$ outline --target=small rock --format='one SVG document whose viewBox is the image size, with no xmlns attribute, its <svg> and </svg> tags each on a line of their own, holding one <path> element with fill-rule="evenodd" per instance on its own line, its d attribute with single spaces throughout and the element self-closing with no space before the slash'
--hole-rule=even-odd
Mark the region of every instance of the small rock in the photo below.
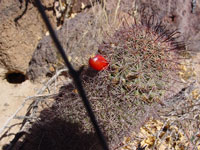
<svg viewBox="0 0 200 150">
<path fill-rule="evenodd" d="M 5 105 L 6 107 L 10 105 L 8 103 L 4 103 L 4 107 Z"/>
</svg>

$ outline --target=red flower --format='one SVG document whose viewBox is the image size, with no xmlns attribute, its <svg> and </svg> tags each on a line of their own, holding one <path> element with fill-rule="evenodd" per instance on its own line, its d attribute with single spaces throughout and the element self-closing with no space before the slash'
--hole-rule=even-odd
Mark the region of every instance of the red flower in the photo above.
<svg viewBox="0 0 200 150">
<path fill-rule="evenodd" d="M 90 67 L 94 69 L 95 70 L 100 71 L 106 68 L 108 65 L 109 64 L 105 58 L 101 55 L 98 55 L 97 53 L 97 55 L 89 59 L 89 63 Z"/>
</svg>

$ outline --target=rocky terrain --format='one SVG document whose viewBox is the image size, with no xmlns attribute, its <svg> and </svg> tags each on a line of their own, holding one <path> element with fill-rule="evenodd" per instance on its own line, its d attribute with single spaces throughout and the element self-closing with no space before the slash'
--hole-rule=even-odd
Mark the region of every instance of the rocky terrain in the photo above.
<svg viewBox="0 0 200 150">
<path fill-rule="evenodd" d="M 14 136 L 24 124 L 19 124 L 23 121 L 25 113 L 28 117 L 33 111 L 27 112 L 30 104 L 35 100 L 38 95 L 50 95 L 50 97 L 46 96 L 48 100 L 44 106 L 39 106 L 38 115 L 43 119 L 46 117 L 44 111 L 40 114 L 43 109 L 50 107 L 53 103 L 53 96 L 59 92 L 61 86 L 68 81 L 69 74 L 65 71 L 54 79 L 52 83 L 46 86 L 49 80 L 62 69 L 65 68 L 61 57 L 57 51 L 41 18 L 34 1 L 23 0 L 25 1 L 0 0 L 0 71 L 0 109 L 1 113 L 0 118 L 0 147 L 9 148 L 10 141 L 17 136 Z M 76 69 L 88 65 L 88 59 L 98 51 L 98 45 L 106 40 L 108 35 L 112 36 L 113 32 L 119 28 L 124 19 L 130 24 L 134 23 L 133 16 L 138 16 L 143 10 L 150 15 L 154 15 L 166 25 L 167 30 L 172 31 L 176 29 L 181 33 L 178 41 L 183 41 L 186 45 L 187 59 L 183 61 L 183 67 L 180 74 L 182 80 L 190 85 L 195 81 L 192 90 L 186 90 L 186 98 L 195 99 L 195 105 L 199 106 L 198 102 L 200 93 L 199 86 L 200 80 L 199 76 L 200 72 L 200 15 L 200 4 L 197 0 L 195 4 L 192 0 L 182 0 L 178 1 L 174 0 L 169 1 L 141 0 L 122 0 L 118 2 L 113 0 L 103 3 L 86 0 L 75 0 L 70 3 L 66 1 L 59 2 L 55 0 L 46 1 L 42 0 L 42 3 L 63 47 L 68 55 L 70 61 Z M 32 138 L 35 134 L 36 138 L 41 132 L 36 124 L 29 132 L 25 130 L 29 135 L 18 139 L 18 142 L 15 141 L 16 147 L 23 145 L 23 139 L 27 139 Z M 197 147 L 195 144 L 186 140 L 192 137 L 198 142 L 198 133 L 196 130 L 186 132 L 183 128 L 184 133 L 187 133 L 185 138 L 188 149 L 193 149 Z M 132 140 L 133 137 L 125 137 L 124 141 L 124 145 L 118 148 L 129 149 L 135 149 L 138 145 L 137 140 Z M 60 126 L 67 127 L 63 121 L 54 118 L 49 129 L 55 131 L 56 127 L 55 122 L 59 122 Z M 17 114 L 18 118 L 6 124 L 12 116 L 22 106 L 24 107 Z M 32 143 L 32 147 L 28 144 L 20 148 L 25 149 L 28 147 L 34 149 L 38 143 L 37 139 Z M 46 143 L 55 142 L 50 139 L 61 132 L 53 132 L 47 139 Z M 152 136 L 148 136 L 148 138 L 144 137 L 143 146 L 145 142 L 152 144 Z M 160 128 L 166 123 L 161 123 L 153 120 L 150 124 L 158 124 L 156 128 Z M 32 95 L 34 98 L 23 105 L 24 99 Z M 95 143 L 92 135 L 87 135 L 83 134 L 82 136 L 91 140 Z M 60 138 L 57 142 L 60 144 L 66 140 Z M 74 133 L 79 132 L 74 129 L 70 136 Z M 42 145 L 41 149 L 50 149 Z M 48 129 L 41 136 L 48 134 Z M 61 150 L 65 145 L 56 148 Z M 73 137 L 80 142 L 79 137 Z M 166 106 L 173 107 L 166 102 Z M 163 109 L 167 112 L 173 110 Z M 173 130 L 178 127 L 172 126 Z M 63 132 L 67 133 L 70 131 L 66 130 Z M 60 8 L 64 6 L 64 11 Z M 197 124 L 200 122 L 197 118 Z M 6 128 L 5 125 L 12 128 Z M 195 131 L 197 135 L 193 135 Z"/>
</svg>

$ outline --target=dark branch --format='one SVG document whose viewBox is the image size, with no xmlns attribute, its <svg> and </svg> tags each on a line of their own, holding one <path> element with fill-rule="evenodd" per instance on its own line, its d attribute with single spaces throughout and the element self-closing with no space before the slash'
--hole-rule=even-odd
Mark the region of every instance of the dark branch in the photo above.
<svg viewBox="0 0 200 150">
<path fill-rule="evenodd" d="M 108 150 L 108 146 L 102 133 L 96 120 L 96 118 L 91 108 L 91 106 L 86 96 L 86 94 L 83 88 L 83 86 L 81 80 L 79 76 L 80 73 L 75 70 L 74 69 L 70 63 L 66 55 L 64 50 L 59 41 L 48 19 L 43 7 L 40 1 L 41 0 L 35 0 L 35 2 L 42 17 L 47 27 L 54 42 L 65 63 L 69 70 L 69 73 L 73 79 L 74 82 L 78 90 L 79 94 L 82 99 L 89 116 L 93 125 L 95 129 L 99 139 L 102 145 L 103 149 Z"/>
</svg>

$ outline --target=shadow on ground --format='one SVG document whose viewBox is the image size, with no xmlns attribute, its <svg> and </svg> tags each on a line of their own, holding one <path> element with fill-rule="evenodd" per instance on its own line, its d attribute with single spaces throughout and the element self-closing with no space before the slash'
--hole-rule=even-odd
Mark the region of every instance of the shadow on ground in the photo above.
<svg viewBox="0 0 200 150">
<path fill-rule="evenodd" d="M 47 109 L 42 111 L 40 115 L 41 120 L 38 121 L 33 124 L 31 129 L 29 130 L 29 134 L 25 134 L 25 136 L 21 141 L 19 140 L 12 149 L 17 150 L 99 150 L 101 149 L 98 143 L 98 139 L 97 139 L 95 134 L 91 133 L 88 134 L 81 131 L 81 125 L 76 123 L 70 123 L 57 118 L 58 117 L 53 117 L 51 119 L 51 115 L 54 116 L 52 108 L 51 109 Z M 3 150 L 7 150 L 9 145 L 5 145 L 3 149 Z"/>
<path fill-rule="evenodd" d="M 25 133 L 19 133 L 9 144 L 4 145 L 3 150 L 41 150 L 100 150 L 101 146 L 99 145 L 97 135 L 93 132 L 82 132 L 83 124 L 72 121 L 68 121 L 70 120 L 66 117 L 71 117 L 64 114 L 66 110 L 67 111 L 65 107 L 59 109 L 59 103 L 63 104 L 70 103 L 69 101 L 72 101 L 77 98 L 78 95 L 72 92 L 75 88 L 73 84 L 68 84 L 60 88 L 59 94 L 55 97 L 55 101 L 53 105 L 41 111 L 37 121 L 34 122 L 28 132 L 23 135 L 19 135 Z M 96 72 L 90 70 L 89 68 L 85 73 L 90 76 L 95 76 Z M 18 135 L 21 138 L 16 138 Z M 68 96 L 64 97 L 66 93 Z"/>
</svg>

